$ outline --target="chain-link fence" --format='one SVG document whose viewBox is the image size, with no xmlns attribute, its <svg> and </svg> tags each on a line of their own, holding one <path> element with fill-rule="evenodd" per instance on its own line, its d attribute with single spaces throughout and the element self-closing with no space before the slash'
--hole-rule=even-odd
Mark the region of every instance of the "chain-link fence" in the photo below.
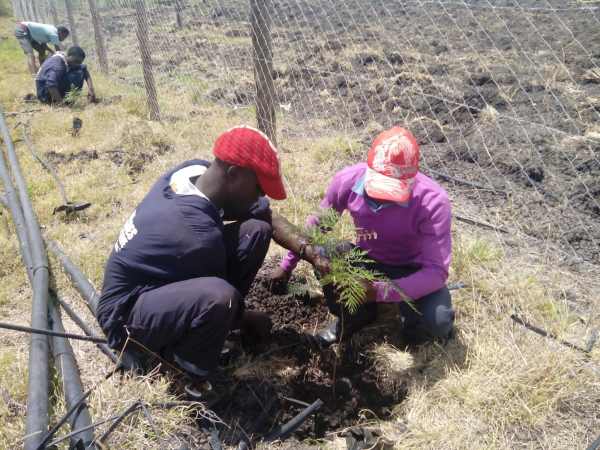
<svg viewBox="0 0 600 450">
<path fill-rule="evenodd" d="M 424 172 L 443 183 L 454 196 L 456 219 L 493 231 L 506 248 L 534 248 L 559 256 L 561 261 L 593 269 L 600 261 L 600 121 L 600 8 L 593 3 L 546 0 L 466 0 L 440 1 L 398 0 L 88 0 L 12 0 L 18 18 L 66 24 L 71 30 L 71 41 L 82 45 L 103 73 L 146 91 L 151 119 L 161 119 L 160 97 L 166 92 L 195 96 L 233 108 L 256 107 L 259 125 L 273 137 L 286 141 L 286 133 L 301 133 L 307 140 L 336 132 L 359 160 L 364 157 L 366 147 L 377 132 L 398 122 L 413 130 L 422 148 Z"/>
</svg>

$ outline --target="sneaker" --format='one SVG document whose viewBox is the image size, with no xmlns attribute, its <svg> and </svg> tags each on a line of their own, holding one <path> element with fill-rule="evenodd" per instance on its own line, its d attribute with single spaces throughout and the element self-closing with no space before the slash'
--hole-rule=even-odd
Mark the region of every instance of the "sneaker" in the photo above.
<svg viewBox="0 0 600 450">
<path fill-rule="evenodd" d="M 332 321 L 323 329 L 318 332 L 315 336 L 318 340 L 320 346 L 326 348 L 339 341 L 339 334 L 340 328 L 339 324 L 340 322 L 338 318 L 337 318 Z"/>
<path fill-rule="evenodd" d="M 316 334 L 324 348 L 342 340 L 348 340 L 357 332 L 361 330 L 375 321 L 377 313 L 376 306 L 374 304 L 362 306 L 356 314 L 343 313 L 343 322 L 338 316 L 323 329 Z"/>
<path fill-rule="evenodd" d="M 209 408 L 216 404 L 221 398 L 217 391 L 209 380 L 202 380 L 198 381 L 191 381 L 184 386 L 184 391 L 189 400 L 203 403 L 207 407 Z"/>
</svg>

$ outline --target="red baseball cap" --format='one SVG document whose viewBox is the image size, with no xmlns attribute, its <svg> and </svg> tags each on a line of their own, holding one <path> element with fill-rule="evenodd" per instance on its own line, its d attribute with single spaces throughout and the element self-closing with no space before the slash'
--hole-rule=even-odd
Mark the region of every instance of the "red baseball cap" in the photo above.
<svg viewBox="0 0 600 450">
<path fill-rule="evenodd" d="M 413 184 L 419 168 L 419 147 L 414 136 L 406 129 L 399 127 L 394 127 L 379 134 L 375 139 L 368 153 L 368 166 L 365 181 L 365 189 L 370 198 L 401 203 L 407 202 L 410 198 Z"/>
<path fill-rule="evenodd" d="M 213 152 L 215 157 L 230 164 L 251 169 L 256 174 L 260 187 L 266 195 L 276 200 L 282 200 L 286 198 L 286 194 L 281 177 L 280 166 L 276 148 L 265 134 L 254 128 L 247 126 L 236 126 L 221 134 L 214 143 Z"/>
</svg>

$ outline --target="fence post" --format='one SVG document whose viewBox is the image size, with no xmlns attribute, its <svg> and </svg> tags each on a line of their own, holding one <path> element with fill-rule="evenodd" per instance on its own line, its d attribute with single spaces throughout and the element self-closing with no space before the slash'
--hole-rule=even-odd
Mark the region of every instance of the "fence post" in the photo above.
<svg viewBox="0 0 600 450">
<path fill-rule="evenodd" d="M 52 18 L 54 26 L 59 25 L 58 16 L 55 0 L 48 0 L 49 2 L 49 6 L 50 14 Z"/>
<path fill-rule="evenodd" d="M 101 23 L 95 0 L 88 0 L 92 22 L 94 30 L 95 41 L 96 47 L 96 51 L 101 71 L 106 74 L 108 73 L 108 61 L 101 27 Z"/>
<path fill-rule="evenodd" d="M 17 0 L 11 0 L 11 4 L 14 16 L 19 20 L 24 20 L 24 16 L 22 10 L 21 11 L 21 6 Z"/>
<path fill-rule="evenodd" d="M 71 0 L 65 0 L 65 7 L 69 24 L 69 29 L 72 42 L 74 46 L 79 46 L 78 36 L 77 35 L 75 23 L 73 13 L 73 9 L 72 5 Z"/>
<path fill-rule="evenodd" d="M 147 14 L 144 0 L 135 0 L 136 16 L 137 28 L 136 32 L 142 61 L 145 89 L 146 87 L 147 101 L 151 120 L 160 120 L 160 112 L 154 78 L 152 68 L 152 62 L 149 47 L 148 29 L 149 27 Z"/>
<path fill-rule="evenodd" d="M 183 25 L 182 14 L 183 9 L 182 4 L 182 0 L 175 0 L 175 5 L 176 23 L 178 28 L 182 28 Z"/>
<path fill-rule="evenodd" d="M 39 5 L 38 6 L 38 12 L 41 19 L 40 21 L 44 23 L 50 23 L 50 19 L 46 0 L 43 4 Z"/>
<path fill-rule="evenodd" d="M 29 4 L 27 0 L 21 0 L 21 7 L 23 15 L 23 20 L 26 21 L 32 21 L 34 20 L 31 13 L 29 8 Z"/>
<path fill-rule="evenodd" d="M 275 102 L 275 92 L 272 74 L 273 74 L 271 28 L 271 21 L 269 12 L 267 6 L 269 0 L 251 0 L 251 17 L 252 39 L 254 51 L 254 73 L 256 89 L 256 111 L 258 128 L 266 134 L 276 146 L 276 118 L 274 102 Z"/>
<path fill-rule="evenodd" d="M 42 22 L 42 18 L 40 15 L 36 5 L 36 1 L 35 0 L 31 0 L 31 6 L 34 19 L 37 23 Z"/>
</svg>

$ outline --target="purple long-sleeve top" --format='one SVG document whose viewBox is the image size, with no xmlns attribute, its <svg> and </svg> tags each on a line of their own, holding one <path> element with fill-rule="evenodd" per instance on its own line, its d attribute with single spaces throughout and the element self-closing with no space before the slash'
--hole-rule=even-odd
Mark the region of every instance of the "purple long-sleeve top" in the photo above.
<svg viewBox="0 0 600 450">
<path fill-rule="evenodd" d="M 367 165 L 360 163 L 343 169 L 335 175 L 321 204 L 321 208 L 332 208 L 341 214 L 346 210 L 350 213 L 357 231 L 356 245 L 368 252 L 369 257 L 376 261 L 390 265 L 416 265 L 421 268 L 411 275 L 390 281 L 410 298 L 417 300 L 443 287 L 446 283 L 451 257 L 451 208 L 448 196 L 444 189 L 433 180 L 421 173 L 417 174 L 410 201 L 405 205 L 394 204 L 376 205 L 364 194 L 364 177 Z M 391 289 L 387 282 L 376 282 L 377 302 L 398 302 L 403 300 L 402 295 L 397 289 Z M 282 261 L 281 266 L 287 272 L 293 271 L 299 260 L 296 254 L 289 252 Z M 314 226 L 319 222 L 317 216 L 308 216 L 307 225 Z"/>
</svg>

